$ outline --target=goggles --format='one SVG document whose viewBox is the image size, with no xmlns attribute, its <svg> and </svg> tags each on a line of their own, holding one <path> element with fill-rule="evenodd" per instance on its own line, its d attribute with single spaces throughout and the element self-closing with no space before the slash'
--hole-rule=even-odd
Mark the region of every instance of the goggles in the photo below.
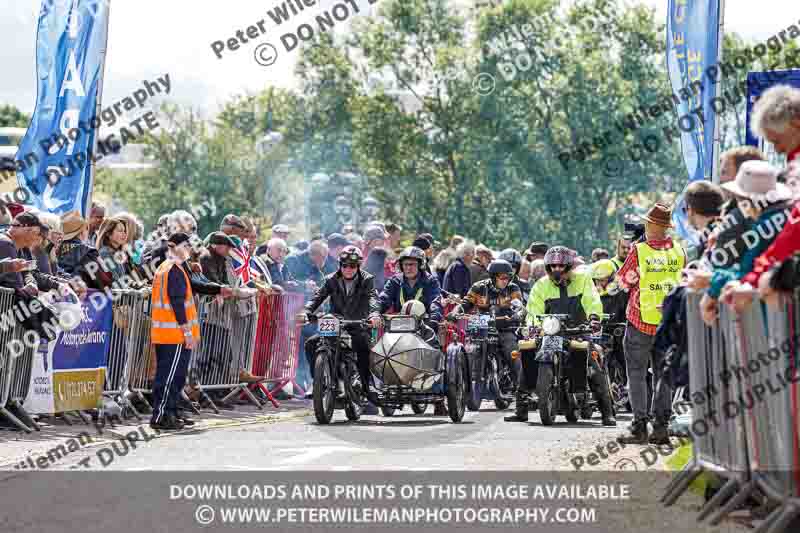
<svg viewBox="0 0 800 533">
<path fill-rule="evenodd" d="M 353 263 L 360 264 L 360 258 L 358 254 L 354 253 L 351 253 L 340 256 L 340 264 L 345 264 L 345 263 L 349 264 Z"/>
<path fill-rule="evenodd" d="M 340 267 L 343 268 L 348 268 L 355 269 L 359 268 L 360 264 L 358 263 L 340 263 Z"/>
</svg>

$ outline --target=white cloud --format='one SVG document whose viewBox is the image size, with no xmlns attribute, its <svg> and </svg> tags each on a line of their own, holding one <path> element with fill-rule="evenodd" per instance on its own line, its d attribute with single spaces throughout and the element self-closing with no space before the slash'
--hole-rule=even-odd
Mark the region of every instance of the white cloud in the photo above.
<svg viewBox="0 0 800 533">
<path fill-rule="evenodd" d="M 169 72 L 173 87 L 171 97 L 182 103 L 190 103 L 211 112 L 234 94 L 258 90 L 269 85 L 292 87 L 295 83 L 293 71 L 297 52 L 285 53 L 279 39 L 289 25 L 294 28 L 344 0 L 324 0 L 279 27 L 268 17 L 267 10 L 282 5 L 284 0 L 229 0 L 221 2 L 217 0 L 123 0 L 112 2 L 104 94 L 104 102 L 114 102 L 129 94 L 146 79 L 150 80 Z M 36 10 L 41 0 L 0 0 L 0 47 L 4 52 L 4 74 L 0 80 L 0 102 L 9 102 L 28 112 L 33 110 L 36 95 L 35 64 Z M 751 2 L 727 0 L 726 27 L 749 38 L 760 39 L 770 36 L 800 17 L 796 0 L 760 0 L 756 10 Z M 240 46 L 236 51 L 225 50 L 222 59 L 217 59 L 209 45 L 214 41 L 232 39 L 238 30 L 245 30 L 263 19 L 267 34 Z M 259 66 L 253 59 L 254 47 L 261 42 L 271 42 L 279 51 L 277 62 L 268 67 Z M 667 0 L 643 0 L 646 4 L 654 6 L 662 17 L 666 12 Z M 371 10 L 367 0 L 357 0 L 362 15 Z M 386 0 L 378 0 L 377 7 Z"/>
</svg>

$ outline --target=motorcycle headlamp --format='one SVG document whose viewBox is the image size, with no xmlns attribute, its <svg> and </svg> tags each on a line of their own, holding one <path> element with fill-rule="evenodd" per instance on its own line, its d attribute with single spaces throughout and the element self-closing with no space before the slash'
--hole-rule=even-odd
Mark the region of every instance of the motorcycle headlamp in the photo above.
<svg viewBox="0 0 800 533">
<path fill-rule="evenodd" d="M 561 322 L 558 318 L 554 317 L 544 317 L 542 324 L 542 329 L 544 334 L 552 336 L 557 334 L 560 330 Z"/>
</svg>

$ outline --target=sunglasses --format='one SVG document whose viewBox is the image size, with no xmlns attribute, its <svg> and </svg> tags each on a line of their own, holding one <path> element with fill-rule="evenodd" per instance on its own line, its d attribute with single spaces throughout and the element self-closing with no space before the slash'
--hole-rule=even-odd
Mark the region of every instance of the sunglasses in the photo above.
<svg viewBox="0 0 800 533">
<path fill-rule="evenodd" d="M 360 265 L 357 263 L 353 264 L 349 263 L 346 263 L 341 265 L 341 268 L 346 269 L 355 269 L 359 268 Z"/>
</svg>

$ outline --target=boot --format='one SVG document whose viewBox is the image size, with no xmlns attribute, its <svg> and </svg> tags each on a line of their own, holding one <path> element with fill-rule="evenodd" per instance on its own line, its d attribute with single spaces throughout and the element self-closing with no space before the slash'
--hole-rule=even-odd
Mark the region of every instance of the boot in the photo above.
<svg viewBox="0 0 800 533">
<path fill-rule="evenodd" d="M 630 444 L 639 444 L 641 445 L 648 444 L 648 438 L 647 419 L 642 419 L 640 420 L 636 420 L 631 426 L 629 435 L 624 436 L 619 439 L 619 443 Z"/>
<path fill-rule="evenodd" d="M 516 394 L 515 413 L 516 414 L 504 417 L 504 421 L 509 422 L 528 422 L 528 398 L 526 393 L 518 389 Z"/>
<path fill-rule="evenodd" d="M 649 437 L 648 444 L 659 445 L 667 445 L 671 444 L 668 433 L 667 424 L 663 419 L 656 419 L 653 423 L 653 430 Z"/>
<path fill-rule="evenodd" d="M 440 401 L 442 402 L 436 402 L 434 405 L 434 416 L 447 416 L 448 412 L 446 407 L 444 401 Z"/>
</svg>

